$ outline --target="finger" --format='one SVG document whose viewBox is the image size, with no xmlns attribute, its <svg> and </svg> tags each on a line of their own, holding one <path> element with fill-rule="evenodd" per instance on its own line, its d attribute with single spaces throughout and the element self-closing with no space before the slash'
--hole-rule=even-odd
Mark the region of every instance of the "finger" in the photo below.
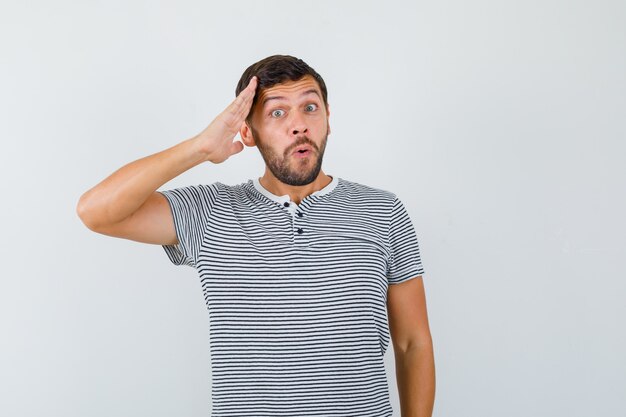
<svg viewBox="0 0 626 417">
<path fill-rule="evenodd" d="M 236 140 L 234 141 L 233 141 L 230 147 L 230 152 L 231 156 L 240 152 L 244 149 L 244 144 L 240 141 Z"/>
<path fill-rule="evenodd" d="M 232 113 L 240 116 L 243 112 L 248 111 L 254 95 L 255 95 L 257 80 L 256 76 L 253 76 L 244 90 L 242 90 L 238 96 L 231 103 L 228 110 Z"/>
<path fill-rule="evenodd" d="M 257 82 L 258 81 L 257 76 L 252 76 L 249 82 L 247 87 L 256 86 Z"/>
<path fill-rule="evenodd" d="M 257 81 L 258 81 L 257 76 L 252 76 L 249 82 L 247 87 L 245 88 L 250 88 L 254 89 L 256 87 Z"/>
<path fill-rule="evenodd" d="M 245 105 L 252 101 L 254 96 L 256 92 L 257 80 L 256 76 L 253 76 L 250 81 L 248 85 L 246 87 L 240 94 L 242 98 L 242 104 L 245 108 Z"/>
<path fill-rule="evenodd" d="M 240 93 L 237 98 L 237 99 L 241 98 L 243 101 L 251 99 L 255 94 L 256 90 L 257 83 L 257 79 L 254 75 L 250 80 L 248 84 Z"/>
<path fill-rule="evenodd" d="M 249 112 L 255 93 L 256 89 L 257 79 L 254 75 L 251 79 L 248 85 L 245 89 L 241 91 L 239 95 L 231 104 L 229 111 L 235 116 L 241 119 L 245 118 Z"/>
</svg>

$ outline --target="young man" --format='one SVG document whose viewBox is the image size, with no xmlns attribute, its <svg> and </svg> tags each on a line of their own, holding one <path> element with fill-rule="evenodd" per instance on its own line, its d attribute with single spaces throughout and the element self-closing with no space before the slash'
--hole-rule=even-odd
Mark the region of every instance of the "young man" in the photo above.
<svg viewBox="0 0 626 417">
<path fill-rule="evenodd" d="M 423 270 L 416 234 L 406 209 L 395 194 L 323 173 L 321 166 L 330 127 L 326 85 L 320 75 L 303 61 L 288 55 L 274 55 L 253 64 L 243 73 L 236 90 L 236 99 L 199 134 L 170 148 L 123 166 L 82 196 L 76 211 L 89 230 L 108 235 L 162 246 L 172 263 L 197 268 L 210 318 L 213 414 L 217 416 L 392 416 L 383 357 L 391 337 L 393 344 L 402 417 L 430 417 L 433 409 L 435 386 L 434 359 L 422 279 Z M 266 164 L 264 175 L 233 186 L 215 182 L 161 191 L 156 189 L 187 170 L 203 162 L 222 163 L 245 147 L 257 146 Z M 238 132 L 243 143 L 232 140 Z"/>
</svg>

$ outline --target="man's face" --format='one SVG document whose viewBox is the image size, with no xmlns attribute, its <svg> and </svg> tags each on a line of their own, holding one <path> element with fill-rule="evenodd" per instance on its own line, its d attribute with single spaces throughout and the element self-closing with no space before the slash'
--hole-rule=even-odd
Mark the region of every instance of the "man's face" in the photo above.
<svg viewBox="0 0 626 417">
<path fill-rule="evenodd" d="M 308 75 L 297 81 L 291 81 L 276 85 L 262 92 L 255 105 L 250 128 L 255 142 L 268 168 L 277 179 L 285 184 L 297 186 L 309 184 L 319 176 L 328 135 L 330 131 L 328 120 L 329 112 L 324 105 L 320 88 L 314 78 Z M 310 149 L 304 153 L 295 152 L 303 145 Z"/>
</svg>

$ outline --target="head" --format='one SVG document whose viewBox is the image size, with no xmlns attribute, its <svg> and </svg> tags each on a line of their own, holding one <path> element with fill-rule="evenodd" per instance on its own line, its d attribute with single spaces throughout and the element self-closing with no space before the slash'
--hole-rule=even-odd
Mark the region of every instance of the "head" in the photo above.
<svg viewBox="0 0 626 417">
<path fill-rule="evenodd" d="M 257 76 L 257 87 L 250 111 L 240 131 L 242 140 L 246 146 L 257 146 L 268 168 L 277 179 L 286 184 L 293 185 L 306 185 L 315 180 L 319 174 L 330 128 L 328 118 L 330 114 L 326 86 L 321 76 L 302 60 L 288 55 L 275 55 L 266 58 L 252 65 L 245 70 L 236 88 L 236 96 L 247 86 L 252 76 Z M 302 145 L 308 145 L 311 149 L 305 157 L 294 154 L 295 149 Z"/>
</svg>

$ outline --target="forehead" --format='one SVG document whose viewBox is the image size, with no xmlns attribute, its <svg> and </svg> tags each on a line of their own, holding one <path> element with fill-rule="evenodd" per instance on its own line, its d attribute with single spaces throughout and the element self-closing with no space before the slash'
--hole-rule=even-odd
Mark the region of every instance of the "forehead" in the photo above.
<svg viewBox="0 0 626 417">
<path fill-rule="evenodd" d="M 267 105 L 275 100 L 277 101 L 281 98 L 286 100 L 299 98 L 304 93 L 310 90 L 316 91 L 320 100 L 322 99 L 322 94 L 316 80 L 311 75 L 307 75 L 298 81 L 289 81 L 275 85 L 263 91 L 258 97 L 258 103 L 261 107 L 267 100 Z"/>
</svg>

